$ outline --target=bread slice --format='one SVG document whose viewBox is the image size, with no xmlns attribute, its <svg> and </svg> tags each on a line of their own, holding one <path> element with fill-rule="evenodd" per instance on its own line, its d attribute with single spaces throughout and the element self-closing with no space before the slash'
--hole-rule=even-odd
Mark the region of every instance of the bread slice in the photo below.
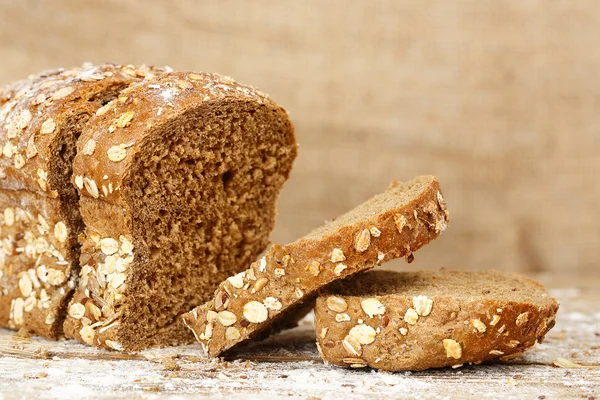
<svg viewBox="0 0 600 400">
<path fill-rule="evenodd" d="M 372 271 L 342 282 L 336 282 L 318 297 L 315 308 L 315 324 L 317 335 L 317 346 L 322 357 L 328 363 L 352 368 L 370 367 L 388 371 L 417 370 L 482 362 L 493 358 L 510 359 L 543 340 L 545 334 L 554 326 L 558 305 L 541 284 L 519 275 L 493 271 L 483 272 L 466 272 L 442 270 L 438 272 L 408 272 Z"/>
<path fill-rule="evenodd" d="M 242 342 L 266 334 L 280 323 L 285 322 L 298 316 L 298 309 L 304 303 L 314 298 L 314 292 L 331 282 L 371 268 L 377 264 L 398 257 L 406 256 L 410 259 L 412 252 L 434 239 L 443 232 L 448 222 L 448 212 L 437 181 L 433 176 L 423 176 L 406 183 L 395 182 L 389 189 L 295 242 L 285 246 L 273 245 L 261 260 L 252 264 L 248 270 L 231 277 L 220 284 L 212 300 L 184 315 L 184 321 L 210 356 L 216 356 Z"/>
<path fill-rule="evenodd" d="M 69 308 L 65 328 L 66 335 L 96 346 L 131 351 L 148 347 L 188 342 L 194 338 L 177 317 L 208 300 L 220 281 L 242 270 L 265 249 L 274 223 L 276 198 L 290 172 L 297 150 L 293 127 L 286 112 L 261 92 L 222 76 L 202 73 L 169 73 L 132 86 L 120 94 L 119 98 L 100 109 L 89 122 L 78 141 L 78 153 L 74 162 L 74 184 L 79 188 L 81 213 L 86 227 L 82 240 L 80 281 Z"/>
<path fill-rule="evenodd" d="M 97 66 L 85 65 L 80 68 L 49 71 L 11 85 L 2 92 L 0 111 L 0 211 L 0 237 L 2 245 L 0 252 L 0 326 L 24 329 L 49 338 L 57 338 L 61 334 L 65 308 L 74 286 L 74 280 L 78 272 L 79 247 L 77 237 L 83 226 L 77 205 L 77 194 L 70 182 L 76 140 L 86 122 L 93 113 L 131 83 L 152 74 L 151 69 L 109 65 Z"/>
</svg>

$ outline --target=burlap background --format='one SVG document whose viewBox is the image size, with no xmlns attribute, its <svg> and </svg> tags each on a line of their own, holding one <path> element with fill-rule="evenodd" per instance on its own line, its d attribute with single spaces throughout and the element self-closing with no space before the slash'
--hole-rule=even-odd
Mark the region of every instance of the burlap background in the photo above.
<svg viewBox="0 0 600 400">
<path fill-rule="evenodd" d="M 391 179 L 408 179 L 419 174 L 436 174 L 442 183 L 453 219 L 450 228 L 440 240 L 418 253 L 413 268 L 435 268 L 442 266 L 532 271 L 570 269 L 579 274 L 596 273 L 600 255 L 600 187 L 598 183 L 600 139 L 600 1 L 569 0 L 337 1 L 99 1 L 0 1 L 0 84 L 42 69 L 78 64 L 82 61 L 167 64 L 177 69 L 215 71 L 260 87 L 291 111 L 301 147 L 295 170 L 281 198 L 275 241 L 289 241 L 383 189 Z"/>
</svg>

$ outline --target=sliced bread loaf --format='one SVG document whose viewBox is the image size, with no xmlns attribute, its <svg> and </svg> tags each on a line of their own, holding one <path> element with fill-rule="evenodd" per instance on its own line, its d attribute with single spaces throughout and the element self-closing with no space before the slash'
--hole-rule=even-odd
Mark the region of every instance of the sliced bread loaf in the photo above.
<svg viewBox="0 0 600 400">
<path fill-rule="evenodd" d="M 56 338 L 61 334 L 65 308 L 74 287 L 74 279 L 78 271 L 79 247 L 77 237 L 83 226 L 77 204 L 77 194 L 70 181 L 76 141 L 84 125 L 93 113 L 131 83 L 153 74 L 150 69 L 109 65 L 97 66 L 85 65 L 81 68 L 49 71 L 11 85 L 3 91 L 0 109 L 0 215 L 0 326 L 25 329 L 48 338 Z"/>
<path fill-rule="evenodd" d="M 315 324 L 317 336 L 317 346 L 322 357 L 328 363 L 352 368 L 370 367 L 389 371 L 418 370 L 480 362 L 494 358 L 508 359 L 517 356 L 544 338 L 545 334 L 554 326 L 558 305 L 541 284 L 519 275 L 493 271 L 483 272 L 465 272 L 442 270 L 438 272 L 415 272 L 371 271 L 332 285 L 317 298 L 315 309 Z"/>
<path fill-rule="evenodd" d="M 220 281 L 242 270 L 265 249 L 274 223 L 276 198 L 291 169 L 297 151 L 293 128 L 286 112 L 261 92 L 222 76 L 202 73 L 170 73 L 133 85 L 122 92 L 118 98 L 100 109 L 87 125 L 78 141 L 78 152 L 74 162 L 74 183 L 79 190 L 81 212 L 86 228 L 82 239 L 80 279 L 65 322 L 65 334 L 89 344 L 120 350 L 136 350 L 151 346 L 174 344 L 190 341 L 193 337 L 177 317 L 208 300 Z"/>
<path fill-rule="evenodd" d="M 280 323 L 295 319 L 299 315 L 298 308 L 311 299 L 317 290 L 334 281 L 371 268 L 377 264 L 398 257 L 412 257 L 412 252 L 434 239 L 443 232 L 448 222 L 448 212 L 437 181 L 433 176 L 423 176 L 406 183 L 395 182 L 389 189 L 295 242 L 285 246 L 273 245 L 262 259 L 252 264 L 249 269 L 229 278 L 220 284 L 212 300 L 184 315 L 184 321 L 210 356 L 216 356 L 245 340 L 266 334 Z"/>
</svg>

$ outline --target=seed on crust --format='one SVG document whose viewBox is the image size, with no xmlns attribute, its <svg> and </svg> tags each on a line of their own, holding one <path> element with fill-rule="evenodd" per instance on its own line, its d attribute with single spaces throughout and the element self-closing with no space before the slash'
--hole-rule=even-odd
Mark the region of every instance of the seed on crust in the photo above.
<svg viewBox="0 0 600 400">
<path fill-rule="evenodd" d="M 366 361 L 362 360 L 363 359 L 357 358 L 347 357 L 342 360 L 345 364 L 349 364 L 351 368 L 363 368 L 367 366 L 367 365 Z"/>
<path fill-rule="evenodd" d="M 32 114 L 31 113 L 28 109 L 23 109 L 18 115 L 16 119 L 16 128 L 20 130 L 22 130 L 26 128 L 29 124 L 32 118 Z"/>
<path fill-rule="evenodd" d="M 234 288 L 242 289 L 244 285 L 244 280 L 243 280 L 245 272 L 241 272 L 237 274 L 226 279 Z"/>
<path fill-rule="evenodd" d="M 356 337 L 349 335 L 348 335 L 343 339 L 342 344 L 345 350 L 350 354 L 356 356 L 360 356 L 362 353 L 362 346 L 358 339 Z"/>
<path fill-rule="evenodd" d="M 417 323 L 419 316 L 415 309 L 411 308 L 409 308 L 406 312 L 404 317 L 404 321 L 410 325 L 414 325 Z"/>
<path fill-rule="evenodd" d="M 132 242 L 128 240 L 125 236 L 122 235 L 118 237 L 121 242 L 120 251 L 124 254 L 128 254 L 132 252 L 134 248 L 134 246 Z"/>
<path fill-rule="evenodd" d="M 497 355 L 495 356 L 503 355 L 504 353 L 503 351 L 497 350 L 493 350 L 489 351 L 489 354 L 492 355 Z"/>
<path fill-rule="evenodd" d="M 209 322 L 213 322 L 217 320 L 218 314 L 217 312 L 210 310 L 207 311 L 206 320 Z"/>
<path fill-rule="evenodd" d="M 274 275 L 277 280 L 285 275 L 285 270 L 282 268 L 275 268 L 274 271 Z"/>
<path fill-rule="evenodd" d="M 452 339 L 443 339 L 443 346 L 446 351 L 446 355 L 448 359 L 449 358 L 460 359 L 462 355 L 462 349 L 460 344 L 454 340 Z"/>
<path fill-rule="evenodd" d="M 56 124 L 52 118 L 49 118 L 43 122 L 40 129 L 40 133 L 43 134 L 51 134 L 54 132 L 56 128 Z"/>
<path fill-rule="evenodd" d="M 334 268 L 334 273 L 336 276 L 340 276 L 341 274 L 347 267 L 346 265 L 342 263 L 338 263 Z"/>
<path fill-rule="evenodd" d="M 277 310 L 281 310 L 282 306 L 282 304 L 277 298 L 269 296 L 270 297 L 265 298 L 263 302 L 264 305 L 269 309 L 277 311 Z"/>
<path fill-rule="evenodd" d="M 517 318 L 516 319 L 515 324 L 519 327 L 526 323 L 529 319 L 529 312 L 525 312 L 520 314 L 519 314 Z"/>
<path fill-rule="evenodd" d="M 318 261 L 314 260 L 306 267 L 306 270 L 312 274 L 312 275 L 317 276 L 320 274 L 321 270 L 321 265 Z"/>
<path fill-rule="evenodd" d="M 14 209 L 9 207 L 4 210 L 4 222 L 7 226 L 11 226 L 14 224 L 15 218 Z"/>
<path fill-rule="evenodd" d="M 394 217 L 394 221 L 398 231 L 401 233 L 403 229 L 406 225 L 407 224 L 407 220 L 406 217 L 400 214 L 395 214 Z"/>
<path fill-rule="evenodd" d="M 331 252 L 330 257 L 330 261 L 334 263 L 340 262 L 345 260 L 346 258 L 342 250 L 338 248 L 334 248 Z"/>
<path fill-rule="evenodd" d="M 96 141 L 93 139 L 89 139 L 84 145 L 82 149 L 82 153 L 85 155 L 93 155 L 94 152 L 96 147 Z"/>
<path fill-rule="evenodd" d="M 89 194 L 94 198 L 99 198 L 99 193 L 97 185 L 95 181 L 89 178 L 85 177 L 83 179 L 84 186 Z"/>
<path fill-rule="evenodd" d="M 54 229 L 54 235 L 59 242 L 63 243 L 67 240 L 68 236 L 68 232 L 65 223 L 61 221 L 60 221 L 55 224 Z"/>
<path fill-rule="evenodd" d="M 24 320 L 23 319 L 24 301 L 21 297 L 17 297 L 19 298 L 14 299 L 11 304 L 12 310 L 12 318 L 14 322 L 18 325 L 22 325 Z"/>
<path fill-rule="evenodd" d="M 24 297 L 28 297 L 32 292 L 33 290 L 33 286 L 32 282 L 30 278 L 27 274 L 23 274 L 19 280 L 18 285 L 21 292 Z"/>
<path fill-rule="evenodd" d="M 375 315 L 383 315 L 386 310 L 385 306 L 376 298 L 369 298 L 361 301 L 361 307 L 366 314 L 371 318 Z"/>
<path fill-rule="evenodd" d="M 108 159 L 113 162 L 119 162 L 126 158 L 127 154 L 127 145 L 125 144 L 120 144 L 110 147 L 107 151 Z"/>
<path fill-rule="evenodd" d="M 72 93 L 75 89 L 72 87 L 65 87 L 55 92 L 51 97 L 52 100 L 59 100 L 67 96 Z"/>
<path fill-rule="evenodd" d="M 193 85 L 189 82 L 185 80 L 178 80 L 176 85 L 181 89 L 189 89 L 193 87 Z"/>
<path fill-rule="evenodd" d="M 34 157 L 38 154 L 38 150 L 35 144 L 35 136 L 33 135 L 28 139 L 26 151 L 26 155 L 27 159 L 30 159 Z"/>
<path fill-rule="evenodd" d="M 369 230 L 370 229 L 364 229 L 358 233 L 355 237 L 354 243 L 354 247 L 357 252 L 365 252 L 368 248 L 370 245 L 371 234 Z"/>
<path fill-rule="evenodd" d="M 321 330 L 320 336 L 323 340 L 326 336 L 329 328 L 327 327 L 325 327 L 321 329 Z"/>
<path fill-rule="evenodd" d="M 48 268 L 47 271 L 47 282 L 54 286 L 57 286 L 62 284 L 67 281 L 66 280 L 66 276 L 64 272 L 60 270 L 52 268 Z"/>
<path fill-rule="evenodd" d="M 81 319 L 85 314 L 86 309 L 84 305 L 80 303 L 74 303 L 69 307 L 68 314 L 73 318 L 77 319 Z"/>
<path fill-rule="evenodd" d="M 241 336 L 240 332 L 239 331 L 236 327 L 228 327 L 225 332 L 225 339 L 228 340 L 236 340 L 240 338 Z"/>
<path fill-rule="evenodd" d="M 31 312 L 35 306 L 37 302 L 37 299 L 33 296 L 29 296 L 24 302 L 24 311 L 27 312 Z"/>
<path fill-rule="evenodd" d="M 499 315 L 493 315 L 492 320 L 490 322 L 490 326 L 495 326 L 500 320 L 501 319 Z"/>
<path fill-rule="evenodd" d="M 90 326 L 84 326 L 79 332 L 79 334 L 82 339 L 86 344 L 93 345 L 95 336 L 95 329 Z"/>
<path fill-rule="evenodd" d="M 408 329 L 404 327 L 400 327 L 402 328 L 399 328 L 399 332 L 403 335 L 405 336 L 408 332 Z"/>
<path fill-rule="evenodd" d="M 21 169 L 25 164 L 25 158 L 20 154 L 16 154 L 14 157 L 14 167 L 18 169 Z"/>
<path fill-rule="evenodd" d="M 126 280 L 127 276 L 126 274 L 122 273 L 117 273 L 110 275 L 110 277 L 109 286 L 115 290 L 121 287 Z"/>
<path fill-rule="evenodd" d="M 350 316 L 346 313 L 337 313 L 335 317 L 336 322 L 339 322 L 350 321 Z"/>
<path fill-rule="evenodd" d="M 110 102 L 105 105 L 99 108 L 96 112 L 96 116 L 101 116 L 105 114 L 113 105 L 113 102 Z"/>
<path fill-rule="evenodd" d="M 100 248 L 102 252 L 106 255 L 112 255 L 118 252 L 119 248 L 119 244 L 118 241 L 113 238 L 104 238 L 100 240 Z"/>
<path fill-rule="evenodd" d="M 381 231 L 376 227 L 371 227 L 370 229 L 370 233 L 373 237 L 377 238 L 381 236 Z"/>
<path fill-rule="evenodd" d="M 246 320 L 252 323 L 260 323 L 265 321 L 268 317 L 268 311 L 265 305 L 257 301 L 250 301 L 243 306 L 243 315 Z"/>
<path fill-rule="evenodd" d="M 472 318 L 471 323 L 478 332 L 483 333 L 486 331 L 486 325 L 479 319 L 473 319 Z"/>
<path fill-rule="evenodd" d="M 222 325 L 226 326 L 230 326 L 234 324 L 237 320 L 237 318 L 235 314 L 229 311 L 220 311 L 217 315 L 217 321 L 221 323 Z"/>
<path fill-rule="evenodd" d="M 347 303 L 343 298 L 335 296 L 329 296 L 326 300 L 327 307 L 331 310 L 335 312 L 342 313 L 346 311 L 348 307 Z"/>
<path fill-rule="evenodd" d="M 430 314 L 432 309 L 433 301 L 426 296 L 421 295 L 413 297 L 412 302 L 414 308 L 418 315 L 422 316 L 426 316 Z"/>
<path fill-rule="evenodd" d="M 124 349 L 122 344 L 115 341 L 110 340 L 106 340 L 105 343 L 108 347 L 113 349 L 114 350 L 121 351 Z"/>
<path fill-rule="evenodd" d="M 355 326 L 350 330 L 349 335 L 357 339 L 359 343 L 363 345 L 367 345 L 373 343 L 375 339 L 376 335 L 375 329 L 368 325 L 364 324 L 360 324 Z"/>
<path fill-rule="evenodd" d="M 54 323 L 55 321 L 55 316 L 52 314 L 48 314 L 45 319 L 44 323 L 47 325 L 50 325 Z"/>
<path fill-rule="evenodd" d="M 115 120 L 115 125 L 120 128 L 123 128 L 129 125 L 130 121 L 132 120 L 134 116 L 134 112 L 132 111 L 127 111 L 118 117 L 116 121 Z"/>
<path fill-rule="evenodd" d="M 261 290 L 268 284 L 269 280 L 268 278 L 262 277 L 264 278 L 259 278 L 255 283 L 253 289 L 253 293 L 259 292 Z"/>
<path fill-rule="evenodd" d="M 75 177 L 75 183 L 78 189 L 82 189 L 84 187 L 84 183 L 83 176 L 79 175 L 78 175 L 76 176 Z"/>
</svg>

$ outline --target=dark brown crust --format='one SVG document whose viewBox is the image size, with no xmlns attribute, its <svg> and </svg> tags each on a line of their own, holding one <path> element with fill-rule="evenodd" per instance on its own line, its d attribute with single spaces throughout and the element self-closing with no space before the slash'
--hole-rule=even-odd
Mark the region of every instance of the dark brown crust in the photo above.
<svg viewBox="0 0 600 400">
<path fill-rule="evenodd" d="M 478 285 L 481 295 L 475 296 L 462 296 L 458 293 L 443 293 L 445 277 L 458 272 L 442 270 L 438 273 L 405 273 L 386 271 L 374 271 L 365 276 L 359 276 L 344 284 L 343 290 L 333 287 L 317 299 L 315 310 L 315 323 L 318 348 L 323 359 L 328 363 L 341 366 L 359 368 L 367 366 L 387 371 L 420 370 L 482 362 L 493 358 L 509 359 L 517 356 L 537 342 L 541 343 L 545 335 L 554 325 L 558 304 L 540 284 L 519 275 L 496 272 L 459 272 L 464 285 Z M 413 295 L 407 296 L 404 292 L 366 295 L 362 282 L 377 280 L 393 280 L 393 275 L 405 277 L 407 282 L 415 278 L 421 281 L 431 281 L 439 290 L 433 295 L 423 288 L 421 295 L 429 297 L 433 304 L 428 315 L 420 315 L 414 324 L 407 323 L 404 317 L 408 309 L 415 309 Z M 374 329 L 369 331 L 374 337 L 372 342 L 358 346 L 355 341 L 347 339 L 354 327 L 363 324 Z M 348 309 L 343 312 L 349 316 L 347 321 L 337 322 L 335 316 L 339 313 L 328 307 L 328 298 L 342 298 Z M 385 311 L 371 317 L 365 312 L 362 302 L 367 299 L 376 299 L 385 307 Z M 516 287 L 530 289 L 532 293 L 528 302 L 510 301 L 510 290 Z M 485 287 L 495 288 L 496 292 L 491 294 Z M 357 296 L 349 295 L 354 287 Z M 449 339 L 455 342 L 447 342 L 445 349 L 444 341 Z"/>
<path fill-rule="evenodd" d="M 80 206 L 86 229 L 82 251 L 82 274 L 92 276 L 105 258 L 101 251 L 100 239 L 114 238 L 121 246 L 124 240 L 134 245 L 132 251 L 128 253 L 121 248 L 118 253 L 121 257 L 133 256 L 130 269 L 143 269 L 143 261 L 147 254 L 144 243 L 136 236 L 128 190 L 137 156 L 149 142 L 160 139 L 160 129 L 178 119 L 185 119 L 188 112 L 198 112 L 216 105 L 235 103 L 244 103 L 272 110 L 280 121 L 285 121 L 287 128 L 287 142 L 293 149 L 291 159 L 295 158 L 296 147 L 293 127 L 285 111 L 264 94 L 253 88 L 236 82 L 232 78 L 206 73 L 170 73 L 162 75 L 151 82 L 135 85 L 122 92 L 118 99 L 110 103 L 92 118 L 78 141 L 78 154 L 74 163 L 74 183 L 78 187 L 81 197 Z M 95 319 L 87 308 L 82 319 L 68 316 L 65 325 L 66 336 L 91 344 L 117 350 L 139 350 L 149 344 L 142 340 L 136 343 L 126 339 L 120 327 L 123 321 L 126 297 L 134 298 L 137 294 L 119 287 L 118 299 L 105 304 L 100 317 Z M 189 341 L 191 336 L 179 321 L 174 321 L 172 326 L 162 332 L 157 332 L 153 345 L 175 344 Z M 70 306 L 93 303 L 100 307 L 104 303 L 100 297 L 92 295 L 87 277 L 82 277 Z M 109 159 L 110 148 L 124 144 L 124 156 L 117 161 Z M 258 234 L 265 243 L 252 257 L 264 250 L 272 223 L 262 226 Z M 95 141 L 94 154 L 84 154 L 83 147 L 91 140 Z M 274 212 L 274 204 L 264 204 L 265 212 Z M 123 288 L 131 286 L 131 273 L 127 275 Z M 87 337 L 82 336 L 83 327 L 88 327 L 85 333 Z M 286 178 L 291 166 L 291 162 L 287 167 Z"/>
<path fill-rule="evenodd" d="M 111 65 L 94 66 L 85 64 L 82 68 L 48 71 L 15 84 L 3 92 L 2 107 L 0 111 L 0 146 L 4 153 L 0 160 L 0 170 L 1 212 L 7 209 L 30 212 L 30 216 L 18 221 L 11 227 L 3 227 L 3 236 L 19 237 L 29 232 L 44 242 L 49 254 L 54 251 L 56 255 L 38 259 L 26 260 L 21 257 L 7 255 L 5 263 L 12 265 L 0 280 L 3 293 L 0 297 L 0 325 L 16 328 L 22 327 L 34 333 L 51 338 L 57 338 L 62 332 L 62 314 L 72 291 L 78 268 L 78 249 L 77 236 L 83 227 L 76 205 L 76 192 L 65 180 L 63 154 L 70 152 L 65 143 L 73 142 L 85 122 L 103 102 L 115 97 L 117 92 L 150 71 L 146 68 L 134 70 L 130 67 Z M 66 279 L 59 284 L 52 285 L 40 278 L 36 279 L 36 270 L 41 264 L 65 274 Z M 19 281 L 28 271 L 32 273 L 34 292 L 25 298 L 18 286 Z M 21 302 L 34 296 L 36 304 L 20 318 L 17 310 L 18 324 L 15 320 L 15 310 L 20 309 Z M 54 233 L 57 225 L 63 223 L 66 228 L 66 239 L 59 241 Z M 40 231 L 40 216 L 49 229 Z M 14 247 L 24 247 L 32 244 L 25 241 L 20 245 L 16 239 Z"/>
<path fill-rule="evenodd" d="M 437 180 L 433 177 L 422 177 L 414 180 L 423 182 L 423 189 L 405 204 L 400 201 L 373 216 L 373 210 L 360 215 L 352 222 L 337 228 L 322 236 L 312 233 L 286 246 L 273 245 L 262 260 L 253 263 L 250 269 L 221 283 L 215 294 L 214 299 L 184 315 L 183 319 L 210 356 L 217 356 L 241 342 L 263 335 L 276 322 L 289 318 L 285 311 L 301 303 L 329 283 L 372 268 L 378 264 L 394 258 L 407 256 L 434 239 L 444 230 L 448 215 Z M 377 227 L 381 233 L 371 239 L 367 249 L 362 252 L 356 251 L 355 240 L 357 233 Z M 411 187 L 412 181 L 405 184 L 395 182 L 389 190 L 375 198 L 392 199 L 405 188 Z M 248 316 L 253 304 L 263 311 L 256 322 L 250 321 Z M 331 262 L 332 249 L 341 249 L 345 257 L 343 262 Z M 270 298 L 278 300 L 265 317 L 261 304 L 269 303 Z M 226 327 L 220 320 L 221 316 L 236 319 Z M 402 215 L 405 219 L 405 225 L 400 230 L 396 220 Z M 334 272 L 343 263 L 347 268 Z M 321 266 L 315 270 L 313 262 L 317 262 Z M 227 328 L 230 339 L 225 338 Z M 267 281 L 263 287 L 259 282 Z M 355 214 L 354 210 L 345 215 Z M 261 288 L 255 291 L 256 284 Z M 226 306 L 222 305 L 224 298 Z"/>
</svg>

